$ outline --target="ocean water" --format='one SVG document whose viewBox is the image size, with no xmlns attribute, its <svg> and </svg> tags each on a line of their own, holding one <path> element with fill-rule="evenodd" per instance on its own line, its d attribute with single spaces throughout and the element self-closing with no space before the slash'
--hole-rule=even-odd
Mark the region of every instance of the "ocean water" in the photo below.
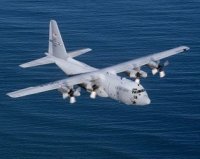
<svg viewBox="0 0 200 159">
<path fill-rule="evenodd" d="M 66 158 L 83 158 L 100 159 L 104 158 L 157 159 L 196 159 L 200 158 L 200 52 L 200 0 L 194 0 L 153 1 L 143 0 L 139 1 L 127 0 L 108 1 L 104 0 L 98 1 L 84 0 L 69 1 L 61 0 L 54 1 L 36 0 L 1 0 L 0 15 L 0 51 L 1 55 L 0 62 L 0 158 L 5 159 Z M 142 107 L 128 106 L 107 98 L 99 98 L 91 100 L 88 93 L 83 92 L 77 103 L 73 105 L 64 100 L 58 92 L 53 91 L 17 99 L 12 99 L 5 95 L 8 92 L 26 87 L 33 86 L 65 78 L 65 74 L 54 65 L 49 65 L 26 69 L 18 68 L 19 64 L 41 57 L 47 49 L 48 41 L 48 26 L 51 19 L 57 20 L 68 51 L 88 47 L 93 48 L 92 52 L 76 58 L 95 67 L 101 68 L 153 53 L 165 50 L 182 45 L 186 45 L 192 48 L 186 54 L 182 54 L 169 58 L 170 64 L 166 69 L 167 75 L 164 79 L 151 75 L 149 70 L 149 77 L 142 80 L 142 84 L 147 90 L 152 102 L 149 106 Z"/>
</svg>

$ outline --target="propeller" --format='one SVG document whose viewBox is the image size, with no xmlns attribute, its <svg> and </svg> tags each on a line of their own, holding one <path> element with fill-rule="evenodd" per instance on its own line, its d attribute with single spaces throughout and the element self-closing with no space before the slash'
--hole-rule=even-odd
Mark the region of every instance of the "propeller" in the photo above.
<svg viewBox="0 0 200 159">
<path fill-rule="evenodd" d="M 69 97 L 69 101 L 71 105 L 72 104 L 76 102 L 76 99 L 74 93 L 75 91 L 72 89 L 70 89 L 68 93 Z"/>
<path fill-rule="evenodd" d="M 160 62 L 161 61 L 156 61 L 158 62 L 154 62 L 150 64 L 150 66 L 152 69 L 152 74 L 154 75 L 158 73 L 159 71 L 159 75 L 161 79 L 162 78 L 166 75 L 164 70 L 164 66 L 165 67 L 169 65 L 169 61 L 165 61 L 162 65 Z"/>
<path fill-rule="evenodd" d="M 62 94 L 64 100 L 65 99 L 69 98 L 69 102 L 72 104 L 76 102 L 76 98 L 74 97 L 79 96 L 80 96 L 80 94 L 81 88 L 79 87 L 76 89 L 72 89 L 74 88 L 68 89 L 70 88 L 66 89 L 65 90 Z"/>
<path fill-rule="evenodd" d="M 98 88 L 98 86 L 97 85 L 93 85 L 92 88 L 91 95 L 90 93 L 90 98 L 95 99 L 97 94 L 96 91 Z"/>
<path fill-rule="evenodd" d="M 137 72 L 136 74 L 135 81 L 136 83 L 140 84 L 140 78 L 142 77 L 141 73 Z"/>
<path fill-rule="evenodd" d="M 70 104 L 72 104 L 76 102 L 76 98 L 73 96 L 71 96 L 70 99 Z"/>
<path fill-rule="evenodd" d="M 139 69 L 141 68 L 136 68 L 138 69 L 131 70 L 129 73 L 129 77 L 134 78 L 136 83 L 140 84 L 138 83 L 140 83 L 140 78 L 143 78 L 141 77 L 146 78 L 147 77 L 147 73 L 141 70 Z"/>
<path fill-rule="evenodd" d="M 169 66 L 169 61 L 165 61 L 163 64 L 159 64 L 158 67 L 159 74 L 160 78 L 162 78 L 166 75 L 164 70 L 164 66 L 165 68 L 168 64 Z"/>
</svg>

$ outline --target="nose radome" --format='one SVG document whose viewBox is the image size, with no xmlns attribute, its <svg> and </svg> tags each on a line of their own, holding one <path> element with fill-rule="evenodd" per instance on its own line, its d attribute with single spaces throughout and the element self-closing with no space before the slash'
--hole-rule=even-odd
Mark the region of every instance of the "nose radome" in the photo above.
<svg viewBox="0 0 200 159">
<path fill-rule="evenodd" d="M 148 98 L 147 97 L 145 102 L 147 105 L 151 103 L 151 100 Z"/>
</svg>

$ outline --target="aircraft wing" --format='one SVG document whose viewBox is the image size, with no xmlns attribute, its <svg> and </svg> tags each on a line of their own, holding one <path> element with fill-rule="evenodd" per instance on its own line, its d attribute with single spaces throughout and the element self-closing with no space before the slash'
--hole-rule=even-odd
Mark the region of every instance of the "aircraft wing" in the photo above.
<svg viewBox="0 0 200 159">
<path fill-rule="evenodd" d="M 103 69 L 104 71 L 109 72 L 117 73 L 124 72 L 128 70 L 131 70 L 135 68 L 138 68 L 144 65 L 148 64 L 153 61 L 154 62 L 158 61 L 165 58 L 172 56 L 185 51 L 189 50 L 189 47 L 185 46 L 181 46 L 179 47 L 165 51 L 153 54 L 143 57 L 133 60 L 132 60 L 125 62 Z"/>
<path fill-rule="evenodd" d="M 16 98 L 25 96 L 39 93 L 53 90 L 68 86 L 70 87 L 75 85 L 83 83 L 88 81 L 95 80 L 99 78 L 99 75 L 94 72 L 90 73 L 87 73 L 71 77 L 69 77 L 69 78 L 57 81 L 45 84 L 33 87 L 30 87 L 23 89 L 18 90 L 13 92 L 7 93 L 7 95 L 13 98 Z"/>
<path fill-rule="evenodd" d="M 25 96 L 38 93 L 44 92 L 57 89 L 64 87 L 71 87 L 75 85 L 84 83 L 92 81 L 97 80 L 102 77 L 101 76 L 101 75 L 107 73 L 105 72 L 116 73 L 125 72 L 125 71 L 140 67 L 144 65 L 148 64 L 152 61 L 158 61 L 160 60 L 168 57 L 185 51 L 189 49 L 189 48 L 185 46 L 181 46 L 170 50 L 154 54 L 140 58 L 133 60 L 132 60 L 119 64 L 109 67 L 91 72 L 78 75 L 61 80 L 45 84 L 34 87 L 30 87 L 16 91 L 8 93 L 7 95 L 13 98 L 16 98 Z"/>
</svg>

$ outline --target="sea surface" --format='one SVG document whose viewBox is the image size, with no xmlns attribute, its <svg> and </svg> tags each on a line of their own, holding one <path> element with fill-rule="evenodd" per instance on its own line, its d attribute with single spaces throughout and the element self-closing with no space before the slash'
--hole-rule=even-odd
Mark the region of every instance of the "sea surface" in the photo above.
<svg viewBox="0 0 200 159">
<path fill-rule="evenodd" d="M 200 33 L 200 0 L 162 0 L 158 1 L 142 0 L 138 1 L 130 0 L 118 0 L 114 1 L 102 0 L 76 0 L 72 1 L 66 0 L 1 0 L 0 7 L 0 135 L 0 159 L 65 159 L 111 159 L 200 159 L 200 153 Z M 89 93 L 82 91 L 82 96 L 77 98 L 77 103 L 73 105 L 64 100 L 59 92 L 53 91 L 17 99 L 10 99 L 5 93 L 23 88 L 66 78 L 65 74 L 54 65 L 49 65 L 26 69 L 18 67 L 22 63 L 42 57 L 47 50 L 48 44 L 48 28 L 50 19 L 55 19 L 58 23 L 66 46 L 68 51 L 88 47 L 93 48 L 92 52 L 81 56 L 76 59 L 98 68 L 102 68 L 153 53 L 173 48 L 184 44 L 191 48 L 188 52 L 169 58 L 170 65 L 166 67 L 167 76 L 161 80 L 158 76 L 152 76 L 150 69 L 143 68 L 149 72 L 147 79 L 142 79 L 142 85 L 146 88 L 152 103 L 148 106 L 129 106 L 107 98 L 89 99 Z"/>
</svg>

